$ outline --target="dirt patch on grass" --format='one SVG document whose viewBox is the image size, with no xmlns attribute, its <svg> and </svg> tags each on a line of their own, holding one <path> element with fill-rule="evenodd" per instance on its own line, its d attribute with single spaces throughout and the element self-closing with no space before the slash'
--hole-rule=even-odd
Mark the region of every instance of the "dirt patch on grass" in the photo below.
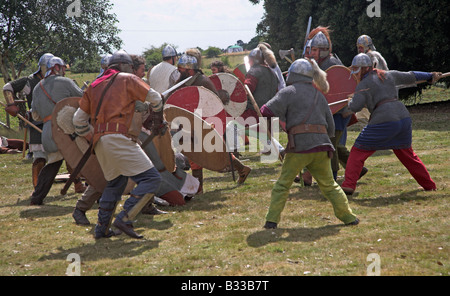
<svg viewBox="0 0 450 296">
<path fill-rule="evenodd" d="M 417 105 L 407 106 L 407 107 L 410 113 L 436 112 L 445 113 L 450 111 L 450 100 L 446 100 L 448 101 L 433 102 L 429 103 L 415 104 Z"/>
</svg>

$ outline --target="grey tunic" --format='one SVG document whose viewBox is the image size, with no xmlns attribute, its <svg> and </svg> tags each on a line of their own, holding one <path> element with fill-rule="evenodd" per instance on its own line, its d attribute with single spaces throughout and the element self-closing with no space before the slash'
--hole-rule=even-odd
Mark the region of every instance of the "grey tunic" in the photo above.
<svg viewBox="0 0 450 296">
<path fill-rule="evenodd" d="M 256 102 L 259 107 L 263 106 L 266 103 L 277 93 L 278 87 L 278 77 L 271 71 L 269 67 L 258 65 L 260 64 L 254 64 L 247 73 L 245 78 L 252 77 L 257 78 L 257 84 L 255 89 L 253 93 L 254 98 Z M 247 109 L 253 109 L 253 105 L 250 100 L 247 103 Z"/>
<path fill-rule="evenodd" d="M 416 79 L 413 72 L 401 72 L 393 70 L 393 71 L 386 71 L 386 80 L 381 81 L 375 72 L 369 72 L 356 87 L 355 94 L 350 102 L 348 106 L 351 111 L 357 112 L 366 107 L 371 114 L 371 117 L 368 124 L 370 125 L 394 121 L 398 121 L 402 119 L 410 117 L 410 115 L 407 109 L 402 102 L 397 100 L 383 104 L 376 108 L 376 105 L 382 101 L 388 99 L 398 98 L 398 91 L 395 85 L 400 85 L 404 84 L 409 85 L 415 83 Z"/>
<path fill-rule="evenodd" d="M 53 75 L 42 80 L 42 84 L 46 91 L 50 96 L 54 102 L 50 100 L 41 88 L 39 82 L 33 90 L 33 99 L 31 105 L 33 112 L 33 116 L 35 120 L 42 120 L 46 117 L 52 114 L 56 102 L 69 97 L 80 97 L 83 95 L 83 91 L 70 79 L 62 76 Z M 51 121 L 44 123 L 41 139 L 45 150 L 47 153 L 57 152 L 58 148 L 52 137 Z M 37 114 L 39 118 L 35 118 Z"/>
<path fill-rule="evenodd" d="M 295 146 L 295 152 L 305 151 L 320 146 L 328 146 L 333 147 L 329 137 L 334 137 L 334 130 L 335 128 L 332 114 L 327 101 L 323 94 L 316 90 L 311 83 L 305 82 L 296 82 L 278 92 L 266 105 L 272 112 L 275 116 L 280 118 L 280 121 L 286 122 L 286 129 L 288 130 L 292 127 L 302 123 L 307 116 L 311 106 L 314 102 L 316 94 L 318 95 L 316 105 L 312 110 L 312 113 L 309 118 L 305 123 L 310 124 L 323 125 L 327 127 L 328 134 L 310 133 L 297 134 L 294 136 Z"/>
</svg>

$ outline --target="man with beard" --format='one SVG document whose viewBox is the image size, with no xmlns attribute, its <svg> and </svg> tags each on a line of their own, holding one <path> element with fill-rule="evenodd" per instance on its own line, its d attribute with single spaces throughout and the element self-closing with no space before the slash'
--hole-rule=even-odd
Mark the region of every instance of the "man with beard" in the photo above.
<svg viewBox="0 0 450 296">
<path fill-rule="evenodd" d="M 322 70 L 325 71 L 329 68 L 336 65 L 343 65 L 339 59 L 332 51 L 332 44 L 328 27 L 323 27 L 319 26 L 310 32 L 307 43 L 306 57 L 314 59 Z M 341 160 L 345 168 L 346 158 L 349 153 L 344 145 L 340 146 L 340 151 L 338 148 L 342 135 L 346 133 L 347 126 L 351 118 L 352 113 L 347 109 L 349 108 L 345 107 L 333 115 L 333 117 L 335 124 L 335 136 L 331 138 L 331 140 L 335 149 L 331 162 L 334 179 L 337 180 L 337 175 L 339 170 L 340 160 Z M 308 174 L 304 178 L 304 182 L 310 184 L 312 180 Z M 365 167 L 361 173 L 361 177 L 368 171 Z"/>
<path fill-rule="evenodd" d="M 366 159 L 378 150 L 385 150 L 392 149 L 396 156 L 420 185 L 427 191 L 436 190 L 436 186 L 425 166 L 412 149 L 412 123 L 410 115 L 404 104 L 398 100 L 398 92 L 396 85 L 413 85 L 418 81 L 426 80 L 433 84 L 438 80 L 441 73 L 434 72 L 430 73 L 413 71 L 409 72 L 389 71 L 374 69 L 372 59 L 367 55 L 361 52 L 352 60 L 352 73 L 358 76 L 360 82 L 357 86 L 354 95 L 350 100 L 348 106 L 352 112 L 357 112 L 366 106 L 371 115 L 369 122 L 357 138 L 350 152 L 345 173 L 345 179 L 341 186 L 347 194 L 352 195 L 356 187 L 357 181 Z"/>
<path fill-rule="evenodd" d="M 95 238 L 97 239 L 114 235 L 113 231 L 109 229 L 112 220 L 112 216 L 130 178 L 138 185 L 130 192 L 130 197 L 124 202 L 123 209 L 116 217 L 113 225 L 131 237 L 139 239 L 144 237 L 134 231 L 132 222 L 142 209 L 153 197 L 161 182 L 161 177 L 148 157 L 137 142 L 142 123 L 142 113 L 135 111 L 137 101 L 149 103 L 153 111 L 154 134 L 158 134 L 163 126 L 163 102 L 160 94 L 149 87 L 144 81 L 133 74 L 131 57 L 123 50 L 119 50 L 111 57 L 108 70 L 98 79 L 90 85 L 80 101 L 80 108 L 75 112 L 73 122 L 78 135 L 92 138 L 92 145 L 107 182 L 99 202 L 98 222 L 95 228 Z"/>
<path fill-rule="evenodd" d="M 356 43 L 358 53 L 364 53 L 368 55 L 371 59 L 373 63 L 373 67 L 378 69 L 385 70 L 385 71 L 389 70 L 387 63 L 382 55 L 378 52 L 373 44 L 371 37 L 367 35 L 361 35 L 357 40 L 357 45 Z"/>
</svg>

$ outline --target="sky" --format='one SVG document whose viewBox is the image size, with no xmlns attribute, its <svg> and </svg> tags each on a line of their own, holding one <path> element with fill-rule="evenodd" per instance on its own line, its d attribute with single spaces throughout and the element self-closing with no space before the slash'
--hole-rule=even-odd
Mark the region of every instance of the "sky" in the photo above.
<svg viewBox="0 0 450 296">
<path fill-rule="evenodd" d="M 136 0 L 112 0 L 113 7 L 110 12 L 115 14 L 119 22 L 117 26 L 122 32 L 118 35 L 123 41 L 123 47 L 129 54 L 142 54 L 147 48 L 158 47 L 165 43 L 175 45 L 178 52 L 184 52 L 187 48 L 198 47 L 205 49 L 212 46 L 224 49 L 231 45 L 235 45 L 238 40 L 248 43 L 256 34 L 256 27 L 263 17 L 264 9 L 262 4 L 254 5 L 247 0 Z"/>
</svg>

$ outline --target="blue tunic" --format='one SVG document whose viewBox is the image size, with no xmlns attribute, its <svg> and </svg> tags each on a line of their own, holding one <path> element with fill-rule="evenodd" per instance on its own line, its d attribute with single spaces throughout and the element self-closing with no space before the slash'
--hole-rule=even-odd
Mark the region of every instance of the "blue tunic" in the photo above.
<svg viewBox="0 0 450 296">
<path fill-rule="evenodd" d="M 401 120 L 370 125 L 367 125 L 362 131 L 356 140 L 354 146 L 357 148 L 365 150 L 377 150 L 400 149 L 406 149 L 411 147 L 412 143 L 412 122 L 410 117 Z"/>
</svg>

